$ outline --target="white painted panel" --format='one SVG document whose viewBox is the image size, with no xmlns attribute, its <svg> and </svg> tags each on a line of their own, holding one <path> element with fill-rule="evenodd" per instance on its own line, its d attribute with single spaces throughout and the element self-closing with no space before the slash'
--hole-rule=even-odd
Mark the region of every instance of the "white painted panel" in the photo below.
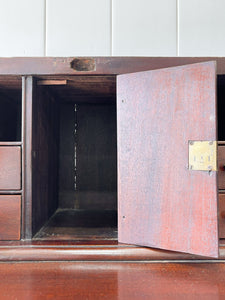
<svg viewBox="0 0 225 300">
<path fill-rule="evenodd" d="M 129 56 L 176 56 L 176 0 L 136 0 L 132 1 L 128 0 L 112 0 L 113 6 L 112 23 L 113 41 L 112 39 L 113 51 L 113 55 L 122 56 L 126 55 Z"/>
<path fill-rule="evenodd" d="M 111 23 L 110 10 L 111 12 L 110 0 L 51 0 L 47 0 L 47 41 L 46 43 L 48 56 L 85 56 L 110 55 L 111 39 L 111 29 L 110 25 Z"/>
<path fill-rule="evenodd" d="M 225 0 L 179 0 L 179 55 L 184 56 L 225 56 Z"/>
<path fill-rule="evenodd" d="M 44 0 L 0 0 L 0 56 L 43 56 L 44 54 Z"/>
</svg>

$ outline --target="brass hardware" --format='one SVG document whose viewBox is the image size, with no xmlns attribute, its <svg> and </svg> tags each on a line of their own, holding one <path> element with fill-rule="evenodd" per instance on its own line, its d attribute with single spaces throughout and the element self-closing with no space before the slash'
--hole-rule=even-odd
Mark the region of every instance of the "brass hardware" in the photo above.
<svg viewBox="0 0 225 300">
<path fill-rule="evenodd" d="M 206 171 L 217 171 L 217 142 L 215 141 L 189 141 L 189 170 Z"/>
</svg>

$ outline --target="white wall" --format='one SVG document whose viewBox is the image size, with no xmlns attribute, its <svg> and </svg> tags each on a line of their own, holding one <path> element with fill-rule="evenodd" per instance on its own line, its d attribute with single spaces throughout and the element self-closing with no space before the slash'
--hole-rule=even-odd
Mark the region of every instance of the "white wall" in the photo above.
<svg viewBox="0 0 225 300">
<path fill-rule="evenodd" d="M 124 56 L 225 56 L 225 0 L 0 0 L 0 56 Z"/>
</svg>

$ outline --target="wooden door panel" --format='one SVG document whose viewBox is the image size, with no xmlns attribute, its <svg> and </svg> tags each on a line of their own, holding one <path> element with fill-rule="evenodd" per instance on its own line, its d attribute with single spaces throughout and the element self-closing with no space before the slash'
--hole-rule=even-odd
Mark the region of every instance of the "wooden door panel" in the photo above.
<svg viewBox="0 0 225 300">
<path fill-rule="evenodd" d="M 20 190 L 21 188 L 21 148 L 18 146 L 1 146 L 0 149 L 0 190 Z"/>
<path fill-rule="evenodd" d="M 193 171 L 188 168 L 188 142 L 199 140 L 213 141 L 217 139 L 216 128 L 215 82 L 216 74 L 216 67 L 214 62 L 196 64 L 165 69 L 122 75 L 118 76 L 117 84 L 118 132 L 118 230 L 119 242 L 153 247 L 214 257 L 218 256 L 217 184 L 217 172 Z"/>
</svg>

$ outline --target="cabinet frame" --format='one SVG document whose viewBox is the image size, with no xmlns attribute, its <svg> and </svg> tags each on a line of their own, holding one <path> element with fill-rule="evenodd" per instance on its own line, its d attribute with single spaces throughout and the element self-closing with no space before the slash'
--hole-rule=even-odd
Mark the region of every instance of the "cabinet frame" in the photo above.
<svg viewBox="0 0 225 300">
<path fill-rule="evenodd" d="M 31 163 L 32 153 L 32 99 L 34 77 L 37 77 L 42 80 L 55 80 L 66 75 L 116 75 L 135 72 L 144 71 L 214 60 L 217 62 L 217 75 L 221 74 L 225 74 L 225 58 L 207 57 L 202 58 L 172 57 L 143 57 L 139 58 L 127 57 L 104 57 L 76 58 L 73 57 L 69 58 L 0 58 L 0 76 L 10 75 L 18 75 L 23 77 L 22 84 L 22 175 L 22 239 L 28 242 L 23 241 L 12 243 L 11 248 L 15 250 L 15 259 L 21 259 L 28 260 L 32 257 L 39 260 L 63 259 L 86 260 L 138 260 L 167 259 L 171 260 L 196 259 L 196 256 L 187 254 L 176 253 L 162 250 L 148 249 L 132 246 L 114 244 L 109 242 L 105 242 L 100 244 L 95 241 L 86 244 L 82 243 L 71 243 L 72 249 L 64 242 L 38 242 L 30 241 L 32 234 L 31 210 L 32 196 L 32 167 Z M 0 251 L 3 255 L 3 260 L 8 258 L 9 252 L 4 242 L 0 242 Z M 225 259 L 225 247 L 220 245 L 220 255 L 219 259 Z M 67 249 L 66 254 L 59 251 L 59 249 Z M 198 259 L 206 259 L 201 257 Z"/>
</svg>

